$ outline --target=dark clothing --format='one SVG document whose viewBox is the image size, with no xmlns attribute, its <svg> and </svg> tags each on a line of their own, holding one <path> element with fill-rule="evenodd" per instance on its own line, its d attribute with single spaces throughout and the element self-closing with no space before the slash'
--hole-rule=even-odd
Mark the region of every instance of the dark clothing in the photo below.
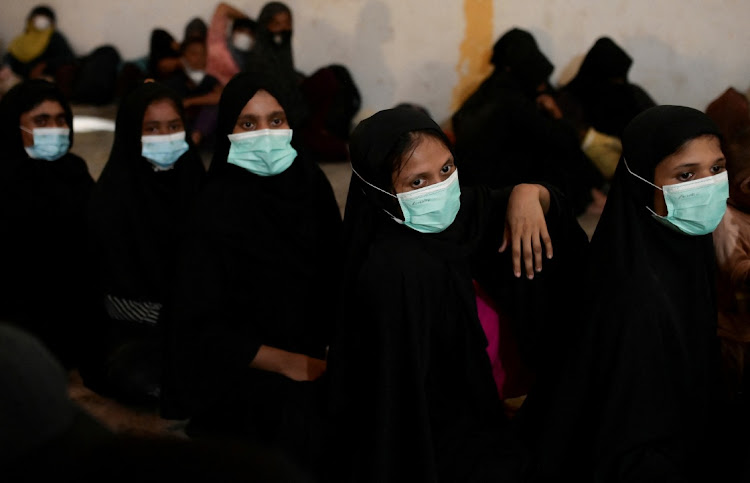
<svg viewBox="0 0 750 483">
<path fill-rule="evenodd" d="M 44 63 L 46 64 L 43 73 L 54 77 L 61 67 L 73 65 L 75 63 L 76 57 L 65 36 L 58 31 L 54 31 L 51 35 L 48 45 L 40 55 L 29 61 L 23 62 L 17 59 L 9 52 L 5 54 L 5 60 L 16 74 L 23 78 L 27 78 L 35 66 Z"/>
<path fill-rule="evenodd" d="M 478 318 L 473 281 L 477 280 L 494 295 L 510 289 L 529 296 L 536 290 L 531 281 L 513 277 L 508 253 L 499 254 L 508 192 L 461 186 L 461 207 L 455 221 L 443 232 L 425 235 L 393 221 L 383 210 L 393 211 L 390 201 L 352 175 L 345 216 L 345 242 L 348 249 L 342 303 L 335 338 L 330 348 L 328 373 L 330 396 L 329 481 L 519 481 L 525 461 L 524 451 L 514 439 L 495 386 L 486 349 L 487 341 Z M 361 177 L 383 189 L 389 188 L 392 167 L 386 158 L 401 134 L 417 130 L 428 130 L 448 144 L 438 125 L 417 110 L 399 108 L 382 112 L 362 122 L 352 135 L 352 164 Z M 576 222 L 552 187 L 551 225 Z M 531 318 L 518 326 L 520 339 L 533 333 Z M 519 313 L 513 305 L 504 305 L 513 316 Z M 519 306 L 531 299 L 518 298 Z"/>
<path fill-rule="evenodd" d="M 581 214 L 592 200 L 591 189 L 602 187 L 605 181 L 580 148 L 579 137 L 573 126 L 562 120 L 554 119 L 536 106 L 537 88 L 545 83 L 552 67 L 532 39 L 518 35 L 514 29 L 497 41 L 494 59 L 503 60 L 510 56 L 499 54 L 514 47 L 525 54 L 523 58 L 516 58 L 519 54 L 510 57 L 512 62 L 495 66 L 495 70 L 463 104 L 451 119 L 455 136 L 455 149 L 464 185 L 484 184 L 494 188 L 522 183 L 549 182 L 561 189 L 570 199 L 577 214 Z M 498 47 L 511 43 L 502 50 Z"/>
<path fill-rule="evenodd" d="M 289 100 L 283 87 L 271 76 L 239 73 L 224 87 L 219 107 L 218 137 L 205 191 L 199 199 L 191 229 L 180 249 L 179 275 L 174 294 L 170 331 L 169 372 L 165 380 L 163 414 L 167 417 L 192 417 L 187 432 L 195 437 L 226 437 L 257 442 L 280 450 L 313 475 L 320 456 L 322 395 L 319 381 L 298 382 L 276 373 L 249 367 L 262 345 L 325 360 L 338 282 L 337 274 L 341 217 L 331 185 L 320 167 L 300 151 L 291 166 L 279 175 L 259 176 L 226 161 L 231 146 L 226 134 L 231 133 L 242 109 L 260 88 L 272 94 L 286 111 Z"/>
<path fill-rule="evenodd" d="M 175 90 L 182 99 L 201 96 L 211 93 L 219 85 L 219 81 L 213 76 L 209 74 L 205 75 L 198 85 L 186 74 L 184 70 L 179 69 L 165 80 L 164 83 Z M 195 130 L 199 131 L 209 144 L 213 143 L 212 137 L 215 133 L 216 128 L 218 105 L 197 105 L 185 108 L 186 130 L 188 133 Z"/>
<path fill-rule="evenodd" d="M 107 341 L 102 370 L 103 386 L 99 390 L 121 399 L 142 399 L 152 402 L 158 394 L 159 378 L 163 348 L 161 329 L 162 310 L 168 301 L 176 270 L 176 248 L 183 232 L 190 208 L 203 183 L 206 173 L 199 155 L 192 147 L 176 161 L 171 170 L 155 171 L 153 165 L 141 155 L 142 124 L 145 111 L 152 102 L 165 99 L 171 101 L 183 119 L 181 99 L 174 91 L 159 83 L 143 83 L 123 100 L 117 114 L 115 136 L 110 156 L 96 184 L 89 209 L 90 236 L 89 247 L 97 265 L 97 293 L 99 305 L 108 312 L 102 324 L 106 325 Z"/>
<path fill-rule="evenodd" d="M 627 123 L 636 115 L 657 104 L 642 87 L 629 81 L 627 77 L 632 63 L 632 58 L 608 37 L 600 37 L 588 52 L 576 76 L 567 84 L 560 89 L 561 105 L 566 113 L 575 113 L 578 123 L 592 127 L 600 132 L 620 138 Z"/>
<path fill-rule="evenodd" d="M 176 41 L 170 33 L 162 29 L 154 29 L 151 33 L 149 47 L 149 52 L 147 68 L 147 75 L 156 80 L 163 81 L 172 75 L 173 71 L 165 69 L 160 63 L 166 59 L 171 59 L 175 61 L 180 58 L 180 53 L 176 45 Z"/>
<path fill-rule="evenodd" d="M 68 369 L 77 367 L 89 336 L 91 276 L 89 264 L 90 257 L 86 249 L 86 208 L 94 181 L 84 160 L 69 152 L 55 161 L 32 159 L 25 152 L 19 127 L 21 114 L 32 109 L 45 100 L 56 100 L 64 109 L 68 125 L 72 127 L 72 112 L 63 95 L 56 86 L 43 79 L 25 81 L 11 89 L 0 101 L 0 210 L 0 244 L 2 280 L 0 290 L 0 318 L 16 323 L 40 339 Z M 71 128 L 70 138 L 72 146 L 73 133 Z"/>
<path fill-rule="evenodd" d="M 635 117 L 623 134 L 623 155 L 615 174 L 604 211 L 591 241 L 584 297 L 580 303 L 582 324 L 562 369 L 555 395 L 547 393 L 547 401 L 536 401 L 547 409 L 522 415 L 545 429 L 536 446 L 533 481 L 561 481 L 571 476 L 577 481 L 735 481 L 716 476 L 723 469 L 714 458 L 726 440 L 717 434 L 718 416 L 725 415 L 718 394 L 718 344 L 716 329 L 715 265 L 711 235 L 688 236 L 655 221 L 647 207 L 652 207 L 655 188 L 629 172 L 623 160 L 639 176 L 652 181 L 655 166 L 688 140 L 706 133 L 718 134 L 718 128 L 701 111 L 675 106 L 658 106 Z M 522 410 L 535 407 L 531 394 Z"/>
<path fill-rule="evenodd" d="M 257 21 L 257 29 L 253 46 L 247 54 L 247 58 L 243 67 L 248 70 L 271 69 L 276 76 L 291 86 L 298 86 L 305 76 L 296 69 L 292 48 L 292 30 L 274 33 L 268 30 L 268 25 L 276 14 L 285 12 L 291 15 L 291 11 L 288 6 L 283 3 L 274 1 L 265 3 L 259 14 Z"/>
</svg>

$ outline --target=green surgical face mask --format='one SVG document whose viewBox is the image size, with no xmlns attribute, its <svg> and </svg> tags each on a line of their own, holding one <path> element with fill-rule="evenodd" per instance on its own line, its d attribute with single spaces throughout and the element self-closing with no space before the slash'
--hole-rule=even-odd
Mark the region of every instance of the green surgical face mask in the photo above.
<svg viewBox="0 0 750 483">
<path fill-rule="evenodd" d="M 654 218 L 666 225 L 688 235 L 704 235 L 713 232 L 720 222 L 726 210 L 726 202 L 729 196 L 728 181 L 728 176 L 726 171 L 716 175 L 695 180 L 659 187 L 632 172 L 626 164 L 629 172 L 644 181 L 658 189 L 662 190 L 667 208 L 667 215 L 662 217 L 649 208 Z"/>
<path fill-rule="evenodd" d="M 231 144 L 228 155 L 227 162 L 243 168 L 259 176 L 273 176 L 281 173 L 290 167 L 297 155 L 296 151 L 291 145 L 292 129 L 264 129 L 256 131 L 252 131 L 228 135 Z"/>
<path fill-rule="evenodd" d="M 383 190 L 371 184 L 362 178 L 354 169 L 353 172 L 364 182 L 370 186 L 392 197 L 397 198 L 404 217 L 404 221 L 385 211 L 397 222 L 403 224 L 421 233 L 435 233 L 442 232 L 452 224 L 455 219 L 460 208 L 460 187 L 456 170 L 444 181 L 422 188 L 394 195 Z"/>
</svg>

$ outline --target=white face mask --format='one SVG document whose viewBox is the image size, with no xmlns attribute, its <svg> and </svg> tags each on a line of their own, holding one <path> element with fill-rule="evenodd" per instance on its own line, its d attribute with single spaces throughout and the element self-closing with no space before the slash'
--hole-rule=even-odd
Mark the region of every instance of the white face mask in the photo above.
<svg viewBox="0 0 750 483">
<path fill-rule="evenodd" d="M 201 83 L 206 74 L 204 70 L 200 70 L 194 69 L 188 66 L 186 62 L 183 62 L 183 69 L 187 76 L 197 85 Z"/>
<path fill-rule="evenodd" d="M 32 24 L 36 30 L 41 31 L 48 29 L 51 25 L 51 20 L 47 16 L 41 15 L 36 15 L 32 20 Z"/>
<path fill-rule="evenodd" d="M 253 40 L 251 36 L 244 32 L 237 32 L 233 34 L 232 40 L 233 46 L 237 49 L 241 51 L 248 51 L 251 49 Z"/>
</svg>

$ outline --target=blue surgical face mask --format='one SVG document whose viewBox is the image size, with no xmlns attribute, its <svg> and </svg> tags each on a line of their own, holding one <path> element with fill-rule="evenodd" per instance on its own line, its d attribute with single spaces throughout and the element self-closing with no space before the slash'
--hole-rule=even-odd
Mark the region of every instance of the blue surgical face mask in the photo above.
<svg viewBox="0 0 750 483">
<path fill-rule="evenodd" d="M 141 140 L 142 146 L 142 156 L 148 160 L 154 166 L 154 170 L 161 171 L 172 169 L 177 160 L 186 152 L 188 151 L 189 147 L 185 139 L 185 131 L 164 135 L 150 135 L 142 136 Z"/>
<path fill-rule="evenodd" d="M 729 196 L 728 181 L 728 176 L 726 171 L 713 176 L 705 177 L 700 179 L 659 187 L 632 172 L 625 162 L 627 168 L 630 173 L 658 189 L 662 190 L 667 208 L 667 216 L 661 216 L 655 213 L 652 209 L 647 207 L 655 219 L 669 227 L 689 235 L 704 235 L 713 232 L 721 221 L 726 210 L 726 202 Z"/>
<path fill-rule="evenodd" d="M 51 161 L 57 160 L 63 156 L 68 152 L 70 145 L 70 128 L 34 128 L 31 130 L 19 125 L 20 129 L 33 135 L 34 142 L 32 146 L 26 146 L 25 150 L 30 158 Z"/>
<path fill-rule="evenodd" d="M 231 145 L 229 150 L 227 162 L 243 168 L 259 176 L 272 176 L 280 174 L 290 167 L 297 155 L 297 151 L 291 146 L 292 129 L 264 129 L 262 130 L 245 132 L 228 135 Z"/>
<path fill-rule="evenodd" d="M 442 232 L 452 224 L 455 219 L 460 208 L 460 187 L 456 170 L 444 181 L 422 188 L 394 195 L 375 186 L 365 180 L 352 168 L 353 172 L 364 182 L 370 186 L 398 200 L 404 219 L 400 219 L 387 212 L 394 220 L 422 233 L 435 233 Z"/>
</svg>

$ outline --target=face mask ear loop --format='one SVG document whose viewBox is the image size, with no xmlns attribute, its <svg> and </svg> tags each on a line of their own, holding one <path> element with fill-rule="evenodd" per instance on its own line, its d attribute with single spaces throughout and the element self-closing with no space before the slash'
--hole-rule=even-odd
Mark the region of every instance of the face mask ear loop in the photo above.
<svg viewBox="0 0 750 483">
<path fill-rule="evenodd" d="M 363 182 L 369 186 L 385 194 L 394 198 L 398 199 L 398 197 L 372 184 L 367 181 L 354 169 L 352 164 L 350 163 L 351 168 L 353 173 Z M 389 215 L 393 220 L 399 223 L 403 224 L 404 220 L 399 219 L 389 212 L 383 208 L 383 211 Z"/>
<path fill-rule="evenodd" d="M 625 158 L 623 156 L 623 161 L 625 166 L 629 173 L 650 185 L 657 189 L 663 191 L 663 188 L 660 187 L 642 177 L 630 170 L 630 169 Z M 646 205 L 647 210 L 653 214 L 651 215 L 661 218 L 665 218 L 662 216 L 657 214 L 653 209 Z"/>
<path fill-rule="evenodd" d="M 28 130 L 30 129 L 23 127 L 25 126 L 19 126 L 19 127 L 21 130 L 33 135 L 33 130 Z"/>
</svg>

